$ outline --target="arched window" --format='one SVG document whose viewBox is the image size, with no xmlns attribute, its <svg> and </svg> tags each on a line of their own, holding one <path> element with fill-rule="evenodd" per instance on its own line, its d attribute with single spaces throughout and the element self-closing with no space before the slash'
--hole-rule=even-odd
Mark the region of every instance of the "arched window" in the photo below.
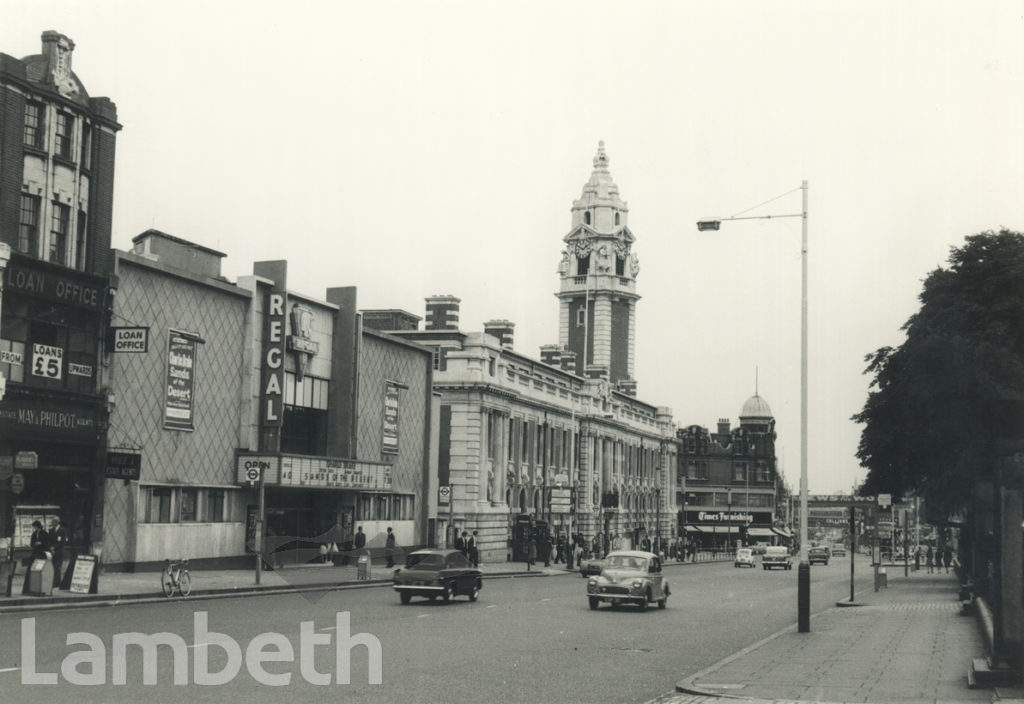
<svg viewBox="0 0 1024 704">
<path fill-rule="evenodd" d="M 585 211 L 584 214 L 584 224 L 589 225 L 591 224 L 591 215 L 589 211 Z"/>
</svg>

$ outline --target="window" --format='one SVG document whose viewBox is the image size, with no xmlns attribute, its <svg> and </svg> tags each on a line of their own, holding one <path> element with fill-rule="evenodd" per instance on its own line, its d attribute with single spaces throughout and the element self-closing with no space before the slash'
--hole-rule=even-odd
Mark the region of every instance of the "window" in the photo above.
<svg viewBox="0 0 1024 704">
<path fill-rule="evenodd" d="M 281 451 L 300 454 L 315 455 L 327 455 L 327 414 L 328 380 L 307 376 L 300 382 L 294 373 L 286 373 L 284 384 L 284 411 L 281 435 Z"/>
<path fill-rule="evenodd" d="M 198 490 L 190 488 L 181 488 L 180 513 L 180 522 L 195 522 L 197 519 Z"/>
<path fill-rule="evenodd" d="M 583 306 L 577 309 L 576 324 L 577 327 L 584 327 L 586 324 L 586 310 Z"/>
<path fill-rule="evenodd" d="M 74 118 L 69 114 L 64 112 L 58 111 L 56 115 L 55 142 L 55 155 L 68 159 L 71 159 L 71 151 L 72 133 L 74 122 Z"/>
<path fill-rule="evenodd" d="M 92 135 L 92 129 L 90 124 L 83 121 L 82 130 L 82 138 L 80 164 L 82 169 L 91 169 Z"/>
<path fill-rule="evenodd" d="M 144 490 L 147 496 L 145 522 L 152 523 L 169 523 L 171 515 L 171 499 L 172 489 L 168 487 L 149 487 Z"/>
<path fill-rule="evenodd" d="M 592 224 L 591 223 L 591 214 L 589 211 L 585 211 L 587 212 L 584 212 L 584 223 L 588 225 Z"/>
<path fill-rule="evenodd" d="M 747 463 L 735 463 L 734 466 L 734 475 L 733 477 L 734 481 L 747 481 Z"/>
<path fill-rule="evenodd" d="M 687 479 L 694 480 L 708 480 L 708 467 L 706 462 L 696 461 L 690 461 L 687 466 Z"/>
<path fill-rule="evenodd" d="M 43 108 L 41 104 L 27 101 L 25 109 L 25 117 L 23 137 L 23 141 L 25 145 L 39 149 L 43 148 L 42 140 L 43 136 Z"/>
<path fill-rule="evenodd" d="M 615 218 L 614 223 L 615 221 L 615 226 L 619 226 L 620 224 L 620 213 L 616 212 L 615 214 Z"/>
<path fill-rule="evenodd" d="M 49 261 L 60 264 L 66 264 L 67 242 L 70 225 L 70 207 L 55 201 L 54 206 L 49 247 Z"/>
<path fill-rule="evenodd" d="M 78 220 L 76 232 L 76 245 L 75 250 L 76 264 L 76 268 L 83 271 L 86 270 L 87 221 L 87 217 L 85 211 L 79 209 L 78 214 Z"/>
<path fill-rule="evenodd" d="M 227 503 L 225 501 L 226 492 L 222 489 L 210 489 L 207 491 L 206 504 L 206 513 L 205 520 L 208 522 L 223 522 L 229 519 L 226 510 Z"/>
<path fill-rule="evenodd" d="M 39 216 L 40 212 L 40 197 L 22 194 L 21 198 L 20 223 L 18 247 L 19 251 L 37 257 Z"/>
<path fill-rule="evenodd" d="M 588 254 L 587 256 L 579 257 L 577 261 L 577 275 L 582 276 L 587 275 L 589 271 L 589 266 L 590 258 Z"/>
</svg>

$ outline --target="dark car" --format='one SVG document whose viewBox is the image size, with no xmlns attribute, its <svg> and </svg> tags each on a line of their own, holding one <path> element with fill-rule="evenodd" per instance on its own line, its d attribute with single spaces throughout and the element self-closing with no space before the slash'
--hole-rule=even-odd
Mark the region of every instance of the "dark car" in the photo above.
<svg viewBox="0 0 1024 704">
<path fill-rule="evenodd" d="M 405 567 L 394 571 L 393 589 L 397 591 L 403 604 L 408 604 L 413 596 L 421 596 L 433 600 L 439 597 L 448 602 L 452 596 L 467 595 L 470 601 L 476 601 L 482 586 L 482 572 L 470 565 L 468 559 L 458 550 L 443 549 L 439 550 L 420 550 L 410 553 L 407 557 Z"/>
<path fill-rule="evenodd" d="M 811 564 L 820 563 L 826 565 L 828 565 L 830 558 L 830 552 L 828 547 L 819 546 L 809 548 L 808 553 L 808 563 Z"/>
</svg>

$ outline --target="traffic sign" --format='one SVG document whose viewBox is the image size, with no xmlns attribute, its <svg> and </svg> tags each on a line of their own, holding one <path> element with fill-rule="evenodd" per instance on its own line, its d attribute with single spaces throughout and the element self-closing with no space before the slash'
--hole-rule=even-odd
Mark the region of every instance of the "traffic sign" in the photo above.
<svg viewBox="0 0 1024 704">
<path fill-rule="evenodd" d="M 890 506 L 892 502 L 891 494 L 878 494 L 878 506 L 881 508 L 885 508 Z"/>
<path fill-rule="evenodd" d="M 15 494 L 21 494 L 25 487 L 25 482 L 24 475 L 20 472 L 15 472 L 11 477 L 11 491 Z"/>
<path fill-rule="evenodd" d="M 255 482 L 259 481 L 260 477 L 260 468 L 257 466 L 251 466 L 246 469 L 246 476 L 247 480 L 251 482 Z"/>
<path fill-rule="evenodd" d="M 439 505 L 447 505 L 450 503 L 451 493 L 451 487 L 448 485 L 440 485 L 438 495 L 439 499 L 438 501 Z"/>
</svg>

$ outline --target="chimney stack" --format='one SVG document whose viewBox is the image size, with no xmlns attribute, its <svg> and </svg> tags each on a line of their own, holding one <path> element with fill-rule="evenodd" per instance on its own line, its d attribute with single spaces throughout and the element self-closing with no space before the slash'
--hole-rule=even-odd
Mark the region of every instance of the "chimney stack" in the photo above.
<svg viewBox="0 0 1024 704">
<path fill-rule="evenodd" d="M 459 305 L 462 299 L 449 295 L 440 295 L 426 298 L 426 317 L 425 330 L 459 330 Z"/>
<path fill-rule="evenodd" d="M 727 435 L 730 433 L 731 423 L 730 419 L 719 419 L 718 424 L 718 435 Z"/>
<path fill-rule="evenodd" d="M 503 349 L 513 349 L 514 333 L 515 324 L 507 320 L 492 320 L 484 323 L 484 332 L 489 335 L 496 337 L 499 341 Z"/>
</svg>

